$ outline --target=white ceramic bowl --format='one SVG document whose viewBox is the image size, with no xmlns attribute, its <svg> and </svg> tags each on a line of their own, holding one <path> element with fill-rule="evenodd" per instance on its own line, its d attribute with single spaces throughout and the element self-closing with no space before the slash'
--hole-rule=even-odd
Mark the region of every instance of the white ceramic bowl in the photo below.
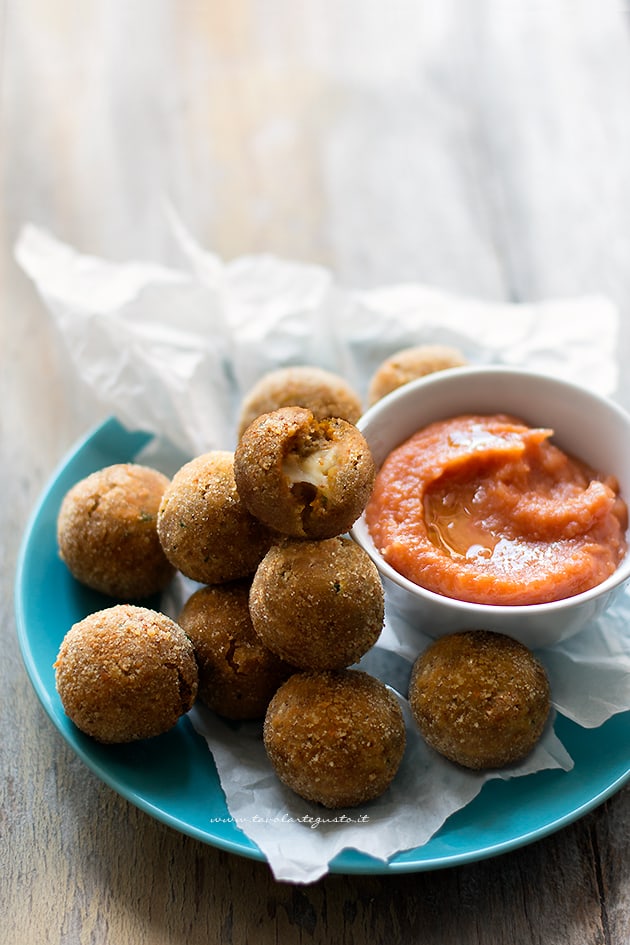
<svg viewBox="0 0 630 945">
<path fill-rule="evenodd" d="M 554 443 L 584 461 L 600 472 L 618 477 L 622 497 L 630 501 L 630 416 L 612 401 L 572 383 L 527 370 L 491 366 L 459 368 L 438 372 L 399 388 L 369 409 L 358 423 L 379 467 L 391 450 L 428 423 L 467 413 L 511 413 L 531 425 L 549 427 L 555 431 Z M 463 629 L 491 629 L 513 636 L 531 648 L 546 647 L 570 637 L 604 612 L 630 576 L 630 552 L 611 576 L 595 588 L 569 598 L 542 604 L 501 606 L 478 604 L 451 599 L 422 588 L 396 572 L 375 549 L 363 517 L 352 528 L 352 536 L 370 555 L 382 576 L 388 604 L 432 638 Z"/>
</svg>

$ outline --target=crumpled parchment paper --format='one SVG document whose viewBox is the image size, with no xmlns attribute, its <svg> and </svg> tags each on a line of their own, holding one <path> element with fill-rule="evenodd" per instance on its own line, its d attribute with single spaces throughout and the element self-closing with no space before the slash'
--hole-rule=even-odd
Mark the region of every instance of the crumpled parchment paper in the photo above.
<svg viewBox="0 0 630 945">
<path fill-rule="evenodd" d="M 234 443 L 236 414 L 242 396 L 263 373 L 278 366 L 301 363 L 315 364 L 341 374 L 363 395 L 375 368 L 386 356 L 409 344 L 438 342 L 458 346 L 471 362 L 526 366 L 569 379 L 577 379 L 600 393 L 613 394 L 617 384 L 617 311 L 610 301 L 598 297 L 520 305 L 480 302 L 417 285 L 392 286 L 362 292 L 342 289 L 325 268 L 266 256 L 244 257 L 225 263 L 196 245 L 178 222 L 174 222 L 184 258 L 178 270 L 143 262 L 115 263 L 81 254 L 33 225 L 24 226 L 16 246 L 16 259 L 34 282 L 57 329 L 67 359 L 69 375 L 79 390 L 87 389 L 123 423 L 165 437 L 191 456 L 212 448 L 229 448 Z"/>
<path fill-rule="evenodd" d="M 371 375 L 383 358 L 407 345 L 430 342 L 456 345 L 472 363 L 498 363 L 529 367 L 578 382 L 611 396 L 617 387 L 617 311 L 608 300 L 599 297 L 550 301 L 527 305 L 490 303 L 458 297 L 419 285 L 392 286 L 366 291 L 344 290 L 325 268 L 266 256 L 243 257 L 227 263 L 200 248 L 172 213 L 171 221 L 183 258 L 176 269 L 145 262 L 114 263 L 80 253 L 32 225 L 25 226 L 16 245 L 16 259 L 37 286 L 65 353 L 69 380 L 129 427 L 154 432 L 163 467 L 214 448 L 233 449 L 240 398 L 264 372 L 282 365 L 314 363 L 345 376 L 364 397 Z M 523 763 L 499 772 L 472 773 L 449 763 L 426 746 L 415 729 L 404 697 L 411 663 L 429 641 L 388 612 L 381 640 L 359 664 L 397 690 L 407 719 L 408 743 L 401 769 L 387 793 L 364 808 L 333 812 L 307 803 L 282 786 L 272 772 L 261 743 L 261 723 L 228 724 L 198 704 L 190 718 L 213 752 L 230 816 L 261 849 L 277 879 L 307 884 L 322 876 L 339 850 L 353 848 L 385 861 L 395 852 L 424 845 L 452 813 L 471 802 L 488 778 L 518 777 L 547 768 L 571 769 L 572 761 L 553 730 L 553 716 L 537 747 Z M 538 653 L 550 676 L 554 709 L 587 728 L 599 725 L 614 714 L 630 707 L 630 596 L 624 591 L 606 616 L 571 640 Z M 163 608 L 174 616 L 192 587 L 183 580 Z"/>
</svg>

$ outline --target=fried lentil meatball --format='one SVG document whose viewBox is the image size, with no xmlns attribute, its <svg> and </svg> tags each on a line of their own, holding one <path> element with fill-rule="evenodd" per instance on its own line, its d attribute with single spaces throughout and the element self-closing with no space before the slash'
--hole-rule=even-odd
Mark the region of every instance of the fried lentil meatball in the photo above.
<svg viewBox="0 0 630 945">
<path fill-rule="evenodd" d="M 414 665 L 409 688 L 409 700 L 412 713 L 425 740 L 437 751 L 452 761 L 472 769 L 497 768 L 518 762 L 532 750 L 542 733 L 550 708 L 549 684 L 544 668 L 527 647 L 504 634 L 479 630 L 455 633 L 436 640 L 419 656 Z"/>
<path fill-rule="evenodd" d="M 340 418 L 316 419 L 310 410 L 299 407 L 285 407 L 259 417 L 246 429 L 235 451 L 234 470 L 238 493 L 251 514 L 279 533 L 300 538 L 322 539 L 332 537 L 347 531 L 361 514 L 371 493 L 375 478 L 375 465 L 365 438 L 355 426 Z"/>
<path fill-rule="evenodd" d="M 368 402 L 370 406 L 394 390 L 416 379 L 444 369 L 465 366 L 467 361 L 459 350 L 448 346 L 427 344 L 403 349 L 388 357 L 377 369 L 371 380 L 368 391 Z"/>
<path fill-rule="evenodd" d="M 202 584 L 215 584 L 239 579 L 252 575 L 271 543 L 271 535 L 266 527 L 251 515 L 240 499 L 235 484 L 232 451 L 215 450 L 197 457 L 179 469 L 163 495 L 158 514 L 157 529 L 159 538 L 166 555 L 173 565 L 187 577 Z"/>
<path fill-rule="evenodd" d="M 288 539 L 272 547 L 259 566 L 252 582 L 249 600 L 250 614 L 255 631 L 266 646 L 288 662 L 301 669 L 341 669 L 358 661 L 376 642 L 382 630 L 384 617 L 384 594 L 378 571 L 366 552 L 349 538 L 336 537 L 328 540 L 314 541 Z"/>
<path fill-rule="evenodd" d="M 93 473 L 74 485 L 64 496 L 57 519 L 57 538 L 60 555 L 75 578 L 83 584 L 103 593 L 121 600 L 140 599 L 161 591 L 173 577 L 175 570 L 164 554 L 157 534 L 156 521 L 161 498 L 169 483 L 169 479 L 157 470 L 137 464 L 126 463 L 112 465 Z"/>
<path fill-rule="evenodd" d="M 311 410 L 315 418 L 339 417 L 355 424 L 362 413 L 361 399 L 345 379 L 329 371 L 314 366 L 300 365 L 276 369 L 266 374 L 252 387 L 243 400 L 238 425 L 239 438 L 252 421 L 261 415 L 286 406 L 300 406 Z"/>
<path fill-rule="evenodd" d="M 152 737 L 167 731 L 194 705 L 198 687 L 198 671 L 192 644 L 182 629 L 167 616 L 147 608 L 126 604 L 121 604 L 93 613 L 72 626 L 63 639 L 55 662 L 56 686 L 66 714 L 81 731 L 102 743 L 122 743 Z"/>
<path fill-rule="evenodd" d="M 192 641 L 199 669 L 199 699 L 220 715 L 232 719 L 248 719 L 263 718 L 269 702 L 279 685 L 296 670 L 266 648 L 253 628 L 249 614 L 248 599 L 251 581 L 243 580 L 228 584 L 199 588 L 186 602 L 177 620 Z"/>
<path fill-rule="evenodd" d="M 406 737 L 403 715 L 395 696 L 382 682 L 361 670 L 297 673 L 284 682 L 270 702 L 265 718 L 263 736 L 266 751 L 277 777 L 299 796 L 330 808 L 351 807 L 370 801 L 383 794 L 397 773 L 404 753 Z"/>
</svg>

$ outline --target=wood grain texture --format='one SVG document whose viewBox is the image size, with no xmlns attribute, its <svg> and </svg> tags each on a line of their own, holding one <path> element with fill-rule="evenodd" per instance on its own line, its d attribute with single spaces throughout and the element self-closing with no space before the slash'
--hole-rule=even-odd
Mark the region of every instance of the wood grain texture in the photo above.
<svg viewBox="0 0 630 945">
<path fill-rule="evenodd" d="M 0 618 L 3 658 L 0 662 L 0 942 L 141 945 L 220 943 L 457 943 L 461 945 L 625 945 L 630 939 L 630 790 L 625 789 L 583 819 L 534 845 L 492 860 L 444 871 L 384 877 L 329 876 L 307 888 L 275 883 L 265 865 L 225 854 L 174 832 L 133 807 L 96 779 L 63 743 L 39 705 L 21 664 L 13 614 L 13 581 L 21 533 L 43 485 L 72 442 L 100 415 L 97 405 L 70 397 L 62 356 L 40 301 L 12 258 L 15 239 L 24 222 L 37 222 L 80 249 L 116 259 L 143 258 L 171 262 L 177 253 L 162 208 L 168 199 L 204 245 L 226 257 L 265 251 L 329 265 L 346 285 L 365 286 L 410 279 L 488 298 L 529 299 L 600 291 L 612 297 L 622 312 L 621 362 L 630 354 L 630 117 L 630 33 L 623 5 L 614 1 L 515 5 L 489 0 L 391 5 L 379 0 L 337 2 L 144 0 L 4 0 L 0 7 L 2 185 L 0 348 Z M 630 382 L 625 373 L 618 396 L 630 406 Z"/>
</svg>

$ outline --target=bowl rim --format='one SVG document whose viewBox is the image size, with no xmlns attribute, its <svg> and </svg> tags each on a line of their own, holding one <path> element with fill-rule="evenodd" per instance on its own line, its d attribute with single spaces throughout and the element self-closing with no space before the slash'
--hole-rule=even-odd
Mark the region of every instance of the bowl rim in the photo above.
<svg viewBox="0 0 630 945">
<path fill-rule="evenodd" d="M 626 530 L 628 549 L 614 572 L 597 585 L 577 594 L 547 602 L 524 604 L 487 604 L 462 600 L 437 593 L 415 583 L 394 569 L 382 556 L 372 541 L 363 512 L 350 531 L 351 536 L 363 547 L 383 576 L 414 596 L 437 606 L 447 606 L 469 618 L 478 615 L 480 619 L 487 614 L 514 618 L 518 615 L 545 616 L 596 600 L 614 591 L 630 579 L 630 524 Z M 386 395 L 366 410 L 356 425 L 370 443 L 365 428 L 384 412 L 395 407 L 399 401 L 413 398 L 416 392 L 430 387 L 448 385 L 455 379 L 488 376 L 518 377 L 536 382 L 541 382 L 590 398 L 613 414 L 630 429 L 630 414 L 611 397 L 573 381 L 528 368 L 502 365 L 468 365 L 460 367 L 447 368 L 408 382 Z M 387 455 L 407 438 L 403 438 L 390 448 Z M 630 511 L 630 496 L 627 500 Z"/>
<path fill-rule="evenodd" d="M 615 414 L 630 427 L 630 413 L 611 395 L 600 392 L 576 381 L 536 369 L 502 364 L 474 365 L 469 364 L 439 370 L 405 383 L 382 397 L 366 409 L 357 422 L 357 427 L 363 431 L 366 425 L 376 416 L 400 400 L 411 398 L 418 389 L 436 386 L 442 386 L 465 377 L 497 376 L 501 375 L 521 378 L 558 387 L 591 399 Z"/>
</svg>

